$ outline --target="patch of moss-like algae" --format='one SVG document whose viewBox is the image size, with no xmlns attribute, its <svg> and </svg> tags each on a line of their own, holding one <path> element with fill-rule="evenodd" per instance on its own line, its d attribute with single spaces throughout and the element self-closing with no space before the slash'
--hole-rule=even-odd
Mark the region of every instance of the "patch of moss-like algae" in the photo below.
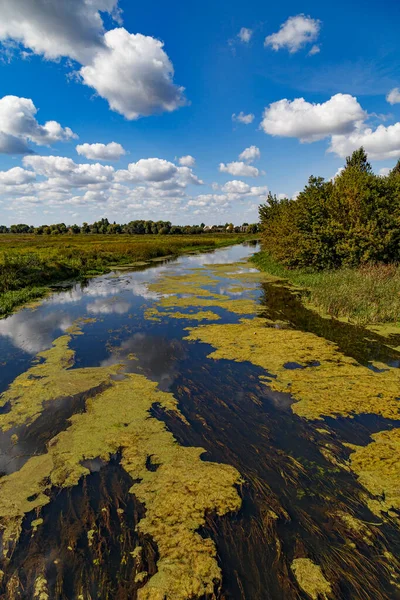
<svg viewBox="0 0 400 600">
<path fill-rule="evenodd" d="M 260 307 L 252 297 L 233 299 L 225 294 L 215 293 L 204 288 L 214 286 L 221 282 L 221 278 L 233 280 L 227 291 L 249 285 L 269 281 L 279 286 L 280 279 L 249 268 L 246 262 L 229 264 L 209 265 L 182 276 L 165 276 L 150 288 L 164 295 L 155 303 L 163 312 L 151 308 L 147 317 L 173 316 L 173 311 L 179 308 L 218 306 L 234 313 L 254 316 L 233 324 L 209 324 L 189 328 L 187 339 L 208 343 L 216 349 L 208 358 L 249 362 L 264 369 L 267 373 L 261 380 L 273 390 L 290 394 L 294 401 L 292 409 L 298 416 L 311 420 L 320 420 L 326 417 L 352 417 L 363 414 L 376 414 L 388 419 L 399 420 L 400 408 L 400 370 L 386 365 L 376 365 L 375 372 L 340 352 L 336 345 L 312 333 L 293 329 L 287 323 L 257 318 Z M 378 513 L 400 505 L 400 489 L 396 467 L 400 460 L 400 450 L 395 431 L 387 431 L 372 436 L 374 441 L 365 448 L 351 447 L 354 451 L 350 458 L 350 467 L 370 493 L 387 499 L 378 503 L 370 502 L 370 507 Z M 336 458 L 331 455 L 330 459 L 339 465 Z M 327 457 L 326 447 L 320 450 Z"/>
<path fill-rule="evenodd" d="M 51 348 L 37 355 L 35 364 L 27 371 L 18 376 L 0 397 L 0 406 L 9 406 L 10 410 L 0 415 L 0 429 L 6 431 L 15 426 L 29 425 L 40 416 L 46 403 L 56 399 L 77 396 L 93 389 L 110 385 L 112 376 L 119 370 L 118 366 L 99 368 L 71 369 L 74 363 L 74 352 L 69 347 L 72 335 L 63 335 L 55 340 Z M 75 334 L 80 333 L 80 329 L 74 329 Z"/>
<path fill-rule="evenodd" d="M 187 313 L 169 311 L 160 311 L 154 308 L 149 308 L 145 310 L 145 317 L 147 320 L 159 322 L 164 318 L 183 319 L 187 320 L 202 321 L 215 321 L 220 319 L 220 316 L 215 313 L 211 311 L 199 311 L 195 312 Z"/>
<path fill-rule="evenodd" d="M 350 455 L 351 463 L 351 467 L 358 476 L 360 481 L 373 495 L 381 498 L 381 503 L 389 510 L 393 508 L 400 512 L 400 428 L 387 431 L 382 431 L 371 436 L 373 441 L 366 446 L 351 446 L 355 451 Z M 374 504 L 370 504 L 371 509 L 376 513 L 376 508 Z"/>
<path fill-rule="evenodd" d="M 350 417 L 362 414 L 375 414 L 393 420 L 399 419 L 400 407 L 399 395 L 400 385 L 400 369 L 388 367 L 378 372 L 373 371 L 342 354 L 334 344 L 313 334 L 291 329 L 280 329 L 266 326 L 266 321 L 259 318 L 241 320 L 238 324 L 210 324 L 189 328 L 187 339 L 200 341 L 209 344 L 215 348 L 208 358 L 249 362 L 263 368 L 268 373 L 260 379 L 272 389 L 290 394 L 294 401 L 292 411 L 301 417 L 312 420 L 341 416 Z M 350 466 L 362 484 L 372 495 L 384 498 L 384 502 L 369 505 L 376 512 L 400 507 L 399 463 L 400 459 L 399 429 L 378 433 L 372 436 L 374 441 L 366 447 L 351 446 L 354 451 L 350 456 Z M 297 364 L 298 368 L 287 368 L 288 364 Z"/>
<path fill-rule="evenodd" d="M 156 574 L 147 580 L 138 592 L 139 600 L 183 600 L 211 595 L 220 586 L 221 574 L 216 558 L 216 547 L 212 540 L 201 536 L 198 531 L 205 523 L 205 513 L 212 512 L 222 515 L 239 510 L 241 503 L 236 487 L 241 483 L 240 475 L 233 467 L 200 460 L 204 450 L 200 448 L 180 446 L 162 422 L 151 415 L 151 407 L 156 404 L 182 418 L 173 395 L 158 390 L 157 384 L 138 374 L 126 374 L 123 379 L 108 380 L 109 387 L 86 400 L 86 413 L 73 415 L 69 420 L 69 427 L 50 440 L 46 454 L 31 457 L 20 470 L 0 478 L 0 526 L 3 531 L 3 549 L 5 554 L 11 551 L 18 541 L 24 516 L 34 510 L 39 514 L 41 508 L 51 501 L 52 487 L 64 488 L 74 486 L 90 471 L 84 466 L 85 461 L 98 458 L 108 462 L 114 453 L 120 452 L 122 466 L 134 482 L 130 490 L 145 507 L 146 513 L 138 526 L 140 532 L 150 535 L 157 545 L 159 557 Z M 68 347 L 68 335 L 56 340 L 52 351 L 42 354 L 43 364 L 32 367 L 18 383 L 20 404 L 24 403 L 24 389 L 21 383 L 27 380 L 28 404 L 43 392 L 43 380 L 29 377 L 40 365 L 47 378 L 46 388 L 48 400 L 63 392 L 58 382 L 64 378 L 73 360 L 73 354 Z M 88 373 L 87 388 L 105 381 L 104 368 L 80 370 Z M 29 420 L 36 411 L 28 410 L 24 417 Z M 148 469 L 149 456 L 156 469 Z"/>
<path fill-rule="evenodd" d="M 292 410 L 298 415 L 308 419 L 320 419 L 326 416 L 351 416 L 355 414 L 372 413 L 391 419 L 399 419 L 400 405 L 398 398 L 400 387 L 400 370 L 392 368 L 377 373 L 359 364 L 353 359 L 342 354 L 334 344 L 313 334 L 296 330 L 267 327 L 264 319 L 242 319 L 238 324 L 213 324 L 190 328 L 187 339 L 198 340 L 212 345 L 216 350 L 208 356 L 217 360 L 222 358 L 243 362 L 248 361 L 266 370 L 272 377 L 266 377 L 268 386 L 277 391 L 290 393 L 294 400 Z M 292 363 L 304 368 L 291 369 L 284 366 Z"/>
<path fill-rule="evenodd" d="M 313 562 L 308 558 L 298 558 L 293 561 L 291 567 L 293 572 L 300 587 L 312 600 L 327 599 L 332 591 L 331 585 L 323 575 L 321 567 Z"/>
<path fill-rule="evenodd" d="M 258 312 L 258 305 L 252 298 L 234 299 L 228 294 L 217 293 L 206 288 L 215 286 L 220 283 L 219 276 L 223 273 L 218 270 L 213 276 L 204 274 L 204 269 L 197 269 L 193 273 L 182 275 L 165 275 L 157 282 L 149 285 L 149 290 L 163 295 L 155 304 L 164 310 L 164 315 L 168 314 L 164 309 L 172 308 L 207 307 L 219 307 L 231 312 L 244 315 L 252 315 Z M 251 276 L 251 281 L 263 282 L 266 278 L 262 273 L 248 273 L 244 264 L 230 265 L 230 271 L 236 268 L 244 271 L 237 273 L 237 279 L 246 281 L 246 277 Z M 153 317 L 149 311 L 148 318 Z"/>
</svg>

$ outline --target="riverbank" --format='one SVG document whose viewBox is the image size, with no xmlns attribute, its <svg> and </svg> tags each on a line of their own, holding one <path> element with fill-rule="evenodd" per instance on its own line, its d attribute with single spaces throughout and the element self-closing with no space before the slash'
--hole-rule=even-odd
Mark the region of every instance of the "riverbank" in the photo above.
<svg viewBox="0 0 400 600">
<path fill-rule="evenodd" d="M 53 284 L 70 279 L 86 278 L 104 273 L 116 266 L 131 265 L 135 263 L 168 256 L 177 256 L 194 250 L 199 251 L 219 248 L 255 239 L 255 235 L 238 234 L 177 236 L 103 235 L 46 236 L 3 234 L 0 238 L 0 317 L 11 313 L 17 307 L 46 295 Z"/>
<path fill-rule="evenodd" d="M 275 261 L 266 252 L 259 252 L 252 257 L 253 263 L 261 270 L 289 281 L 302 295 L 303 300 L 321 313 L 340 319 L 345 319 L 360 325 L 394 324 L 400 324 L 400 267 L 395 265 L 377 265 L 366 266 L 355 269 L 345 268 L 332 271 L 310 272 L 297 269 L 289 270 Z"/>
</svg>

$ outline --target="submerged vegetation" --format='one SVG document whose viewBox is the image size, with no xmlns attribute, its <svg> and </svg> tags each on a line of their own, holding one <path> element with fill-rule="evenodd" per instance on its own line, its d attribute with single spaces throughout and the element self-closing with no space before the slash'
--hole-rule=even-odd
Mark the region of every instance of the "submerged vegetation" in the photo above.
<svg viewBox="0 0 400 600">
<path fill-rule="evenodd" d="M 389 600 L 400 580 L 400 566 L 395 557 L 398 549 L 399 481 L 399 401 L 400 377 L 394 348 L 360 356 L 358 344 L 345 344 L 329 332 L 326 339 L 313 321 L 296 320 L 284 298 L 292 297 L 278 275 L 268 275 L 254 268 L 254 263 L 206 264 L 201 268 L 190 257 L 181 265 L 162 266 L 145 291 L 135 315 L 93 319 L 89 336 L 82 335 L 83 318 L 54 340 L 53 347 L 40 353 L 24 373 L 17 375 L 3 394 L 0 421 L 3 443 L 14 461 L 0 480 L 0 527 L 3 533 L 3 589 L 11 598 L 22 592 L 51 597 L 129 597 L 145 600 L 253 599 L 306 597 L 315 600 L 342 598 Z M 305 309 L 322 323 L 360 337 L 358 343 L 368 343 L 360 328 L 324 319 Z M 108 331 L 108 350 L 88 358 L 85 353 Z M 69 407 L 63 418 L 51 416 L 60 404 Z M 365 331 L 373 340 L 385 345 L 385 339 Z M 135 274 L 118 275 L 124 282 Z M 115 473 L 110 488 L 104 483 Z"/>
<path fill-rule="evenodd" d="M 175 256 L 192 250 L 197 251 L 227 246 L 252 238 L 246 234 L 227 234 L 223 235 L 207 234 L 192 236 L 170 235 L 166 236 L 154 235 L 139 236 L 131 235 L 77 235 L 66 237 L 4 234 L 0 236 L 0 316 L 10 313 L 17 306 L 43 296 L 47 293 L 49 285 L 72 278 L 85 278 L 108 271 L 112 268 L 121 265 L 128 265 L 167 256 Z"/>
<path fill-rule="evenodd" d="M 335 345 L 313 334 L 287 328 L 268 327 L 262 317 L 252 319 L 242 319 L 236 324 L 210 324 L 191 328 L 187 339 L 203 341 L 217 349 L 208 356 L 215 359 L 227 359 L 242 362 L 248 361 L 263 368 L 268 374 L 263 378 L 268 387 L 291 395 L 294 401 L 291 409 L 301 417 L 313 420 L 323 419 L 323 417 L 350 416 L 357 414 L 378 414 L 386 418 L 395 419 L 399 417 L 398 391 L 400 387 L 400 369 L 385 366 L 375 372 L 339 352 Z"/>
<path fill-rule="evenodd" d="M 157 390 L 157 384 L 138 374 L 125 374 L 122 379 L 108 381 L 108 387 L 103 391 L 98 391 L 109 373 L 105 368 L 73 369 L 74 354 L 69 348 L 71 335 L 65 335 L 55 341 L 51 349 L 38 357 L 45 361 L 21 375 L 5 399 L 10 403 L 9 422 L 30 424 L 32 419 L 31 398 L 42 399 L 40 407 L 35 401 L 35 412 L 44 407 L 43 400 L 47 403 L 78 391 L 67 384 L 68 375 L 72 381 L 76 372 L 81 383 L 80 389 L 92 393 L 86 402 L 86 412 L 70 417 L 68 428 L 49 440 L 46 453 L 29 458 L 20 470 L 0 478 L 0 527 L 3 532 L 3 554 L 10 556 L 18 541 L 24 516 L 34 510 L 40 515 L 40 509 L 49 503 L 51 489 L 76 486 L 81 478 L 90 473 L 84 462 L 95 460 L 109 461 L 114 453 L 121 453 L 121 466 L 133 480 L 131 491 L 146 508 L 146 516 L 138 524 L 140 532 L 151 536 L 157 545 L 159 556 L 156 575 L 149 578 L 148 573 L 140 573 L 139 583 L 146 582 L 137 595 L 140 600 L 157 600 L 164 597 L 185 600 L 189 597 L 198 598 L 212 593 L 221 580 L 221 572 L 216 560 L 215 543 L 196 532 L 204 525 L 206 512 L 212 511 L 221 516 L 239 509 L 241 502 L 235 486 L 241 483 L 240 475 L 234 468 L 201 460 L 204 449 L 180 446 L 161 421 L 151 416 L 151 409 L 154 404 L 174 413 L 182 420 L 173 395 Z M 40 521 L 37 517 L 31 524 L 35 531 Z M 43 390 L 47 390 L 47 398 L 42 398 Z M 149 456 L 156 469 L 149 466 Z M 3 431 L 9 425 L 2 423 Z"/>
<path fill-rule="evenodd" d="M 205 306 L 226 308 L 229 312 L 252 315 L 252 318 L 241 318 L 238 323 L 197 325 L 189 328 L 186 339 L 204 342 L 215 348 L 208 358 L 249 362 L 264 369 L 266 374 L 259 379 L 272 390 L 289 395 L 293 399 L 292 409 L 295 414 L 310 420 L 372 414 L 388 419 L 399 420 L 400 412 L 398 397 L 400 386 L 400 369 L 383 364 L 374 364 L 372 369 L 343 354 L 336 345 L 314 334 L 295 329 L 284 323 L 267 322 L 265 318 L 257 317 L 259 307 L 248 290 L 245 298 L 233 299 L 227 294 L 215 293 L 212 289 L 217 283 L 218 277 L 235 280 L 243 286 L 265 280 L 266 275 L 248 268 L 244 263 L 233 265 L 209 265 L 206 274 L 204 269 L 199 269 L 185 276 L 167 275 L 149 288 L 165 295 L 155 304 L 163 309 L 164 313 L 150 312 L 148 317 L 173 315 L 175 309 Z M 386 499 L 383 503 L 370 504 L 377 511 L 399 506 L 400 495 L 395 465 L 399 456 L 396 430 L 379 434 L 376 440 L 365 449 L 355 449 L 346 468 L 352 468 L 366 488 L 375 496 Z M 339 460 L 322 447 L 321 452 L 337 465 Z M 378 444 L 380 434 L 390 443 L 386 448 Z M 368 459 L 360 460 L 360 450 L 367 453 Z"/>
<path fill-rule="evenodd" d="M 318 420 L 328 417 L 352 417 L 358 414 L 375 414 L 393 420 L 399 419 L 400 414 L 398 396 L 400 385 L 400 369 L 386 367 L 373 371 L 340 353 L 333 344 L 312 334 L 287 328 L 266 327 L 264 319 L 256 318 L 251 320 L 243 319 L 237 324 L 210 324 L 190 328 L 187 339 L 202 341 L 216 348 L 208 357 L 214 359 L 225 359 L 243 362 L 248 361 L 263 368 L 268 373 L 260 378 L 269 388 L 289 395 L 293 400 L 292 409 L 297 415 L 310 420 Z M 361 482 L 373 495 L 383 499 L 382 503 L 370 504 L 375 512 L 399 507 L 400 493 L 397 469 L 399 458 L 398 433 L 394 431 L 377 434 L 377 439 L 365 449 L 354 447 L 356 453 L 350 455 L 350 466 L 359 477 Z M 322 448 L 324 455 L 336 463 L 336 458 L 331 456 Z M 378 444 L 381 435 L 388 445 Z"/>
</svg>

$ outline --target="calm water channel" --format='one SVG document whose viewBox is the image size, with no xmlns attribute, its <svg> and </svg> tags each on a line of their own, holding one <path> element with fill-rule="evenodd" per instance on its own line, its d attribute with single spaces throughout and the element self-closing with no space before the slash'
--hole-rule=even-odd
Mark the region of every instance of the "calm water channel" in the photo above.
<svg viewBox="0 0 400 600">
<path fill-rule="evenodd" d="M 207 512 L 199 536 L 211 539 L 216 547 L 216 562 L 222 574 L 210 592 L 188 595 L 187 599 L 263 600 L 322 599 L 333 600 L 392 600 L 400 598 L 399 576 L 400 536 L 395 510 L 385 519 L 370 511 L 365 492 L 354 473 L 327 459 L 319 449 L 329 441 L 335 456 L 347 458 L 346 444 L 368 445 L 373 433 L 398 427 L 400 422 L 371 414 L 311 421 L 293 414 L 291 394 L 274 391 L 259 376 L 275 377 L 250 362 L 210 359 L 211 345 L 186 339 L 187 328 L 200 325 L 188 318 L 148 318 L 162 294 L 151 287 L 168 276 L 195 275 L 200 266 L 204 275 L 215 265 L 243 261 L 256 251 L 255 245 L 242 245 L 209 253 L 189 255 L 116 272 L 90 280 L 86 285 L 73 284 L 60 289 L 35 307 L 23 309 L 0 322 L 0 391 L 4 393 L 15 380 L 38 362 L 37 356 L 78 324 L 80 331 L 73 335 L 68 347 L 76 353 L 73 369 L 100 368 L 123 364 L 122 373 L 139 374 L 158 384 L 158 389 L 174 396 L 184 420 L 154 404 L 151 410 L 152 419 L 162 422 L 181 446 L 205 448 L 202 460 L 233 466 L 243 479 L 237 489 L 241 499 L 240 509 L 219 514 Z M 79 599 L 177 599 L 163 591 L 144 593 L 146 582 L 157 573 L 160 550 L 153 538 L 136 527 L 146 517 L 146 505 L 129 492 L 134 480 L 121 465 L 121 454 L 117 450 L 108 459 L 93 457 L 84 463 L 91 473 L 72 486 L 45 485 L 46 502 L 38 509 L 23 511 L 18 535 L 4 543 L 0 598 Z M 396 369 L 400 364 L 400 354 L 378 335 L 353 326 L 322 318 L 302 305 L 286 287 L 254 281 L 241 290 L 232 277 L 214 270 L 212 292 L 236 300 L 254 299 L 260 306 L 260 318 L 313 334 L 336 344 L 342 354 L 373 370 L 376 363 Z M 71 416 L 84 414 L 92 392 L 70 395 L 67 390 L 52 402 L 44 402 L 38 414 L 4 427 L 0 437 L 0 526 L 7 532 L 9 508 L 25 493 L 25 481 L 8 488 L 1 485 L 50 448 L 54 437 L 69 428 Z M 304 557 L 321 567 L 328 588 L 299 583 L 292 561 Z M 248 314 L 230 311 L 218 302 L 211 309 L 219 325 L 239 323 Z M 13 414 L 12 402 L 5 401 L 0 411 L 5 416 Z M 354 516 L 355 528 L 339 518 L 340 513 Z M 159 467 L 149 454 L 147 466 L 150 472 Z M 38 494 L 34 488 L 26 500 L 33 503 Z M 243 271 L 254 272 L 250 265 L 243 262 Z M 15 489 L 15 497 L 6 498 L 9 489 Z M 140 567 L 135 551 L 141 547 Z M 300 366 L 287 363 L 288 372 Z M 178 296 L 185 299 L 184 285 Z"/>
</svg>

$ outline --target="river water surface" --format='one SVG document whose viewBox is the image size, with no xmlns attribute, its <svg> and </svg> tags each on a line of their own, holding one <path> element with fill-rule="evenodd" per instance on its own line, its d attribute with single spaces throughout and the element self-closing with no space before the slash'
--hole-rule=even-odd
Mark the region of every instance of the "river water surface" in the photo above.
<svg viewBox="0 0 400 600">
<path fill-rule="evenodd" d="M 390 600 L 400 598 L 399 464 L 397 439 L 389 438 L 394 467 L 382 453 L 382 490 L 373 478 L 377 464 L 358 460 L 359 452 L 379 445 L 371 436 L 398 431 L 400 419 L 396 414 L 396 391 L 382 408 L 364 410 L 361 403 L 373 385 L 381 385 L 369 404 L 395 387 L 400 358 L 396 336 L 389 339 L 358 327 L 321 317 L 303 306 L 294 292 L 278 282 L 263 278 L 246 260 L 258 249 L 252 244 L 139 265 L 78 284 L 65 285 L 43 301 L 0 321 L 0 452 L 0 526 L 2 533 L 1 598 L 196 600 L 288 600 L 297 599 Z M 344 380 L 326 375 L 326 365 L 340 363 Z M 337 397 L 337 411 L 325 406 Z M 342 391 L 352 381 L 344 401 Z M 278 369 L 277 354 L 285 356 Z M 325 400 L 319 407 L 318 394 Z"/>
</svg>

